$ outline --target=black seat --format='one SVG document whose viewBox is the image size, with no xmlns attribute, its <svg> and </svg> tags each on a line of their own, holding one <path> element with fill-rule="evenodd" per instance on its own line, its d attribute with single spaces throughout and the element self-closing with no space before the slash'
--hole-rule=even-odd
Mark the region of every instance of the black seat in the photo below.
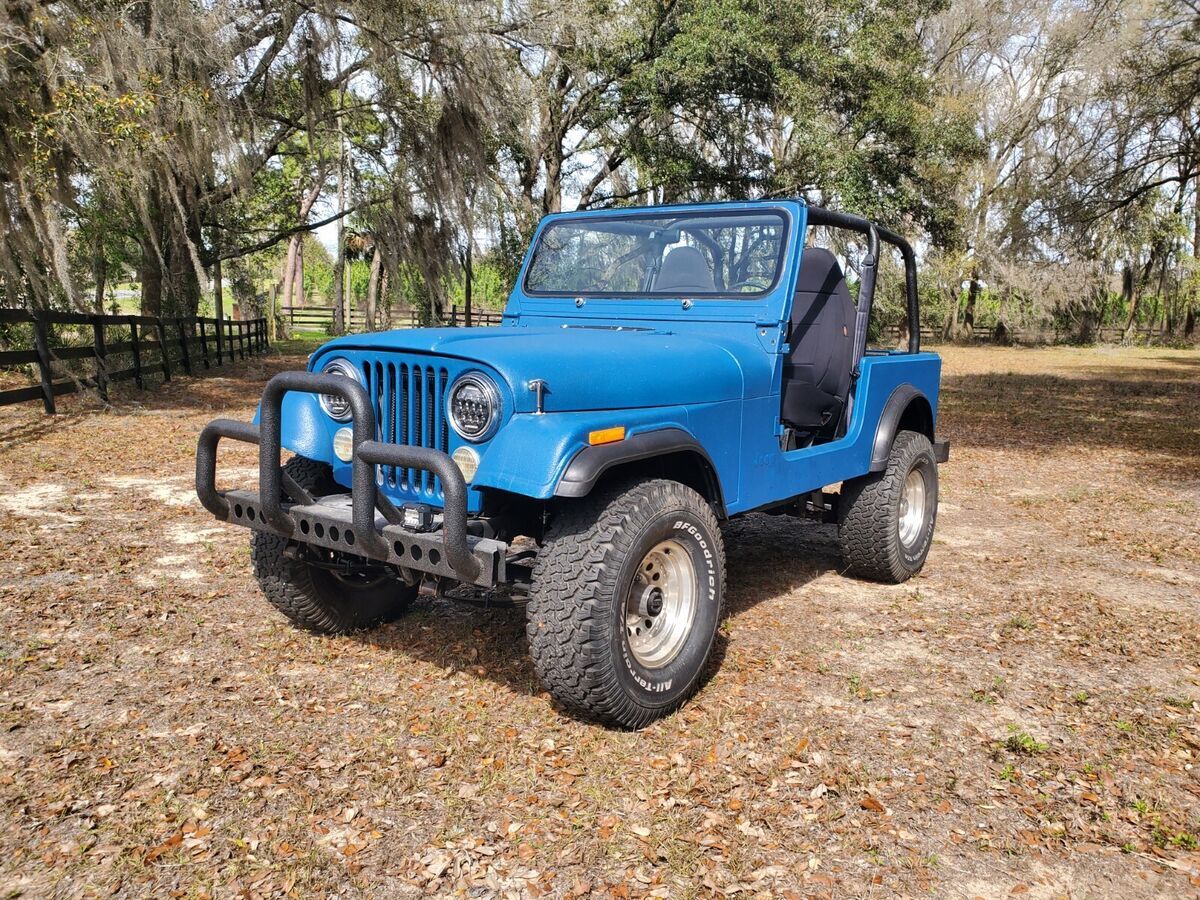
<svg viewBox="0 0 1200 900">
<path fill-rule="evenodd" d="M 850 391 L 855 309 L 837 258 L 825 248 L 806 247 L 803 251 L 801 268 L 793 301 L 788 338 L 789 352 L 784 364 L 781 418 L 789 426 L 812 439 L 831 438 L 837 430 Z"/>
<path fill-rule="evenodd" d="M 671 250 L 663 260 L 654 285 L 655 291 L 704 292 L 715 292 L 715 286 L 710 267 L 703 253 L 697 247 L 681 246 Z"/>
</svg>

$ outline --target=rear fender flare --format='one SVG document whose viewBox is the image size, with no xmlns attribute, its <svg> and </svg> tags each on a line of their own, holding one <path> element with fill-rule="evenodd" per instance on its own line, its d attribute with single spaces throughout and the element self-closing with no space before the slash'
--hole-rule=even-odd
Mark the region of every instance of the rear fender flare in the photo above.
<svg viewBox="0 0 1200 900">
<path fill-rule="evenodd" d="M 932 407 L 924 393 L 910 384 L 904 384 L 894 389 L 885 405 L 876 428 L 869 472 L 885 471 L 893 442 L 902 422 L 906 417 L 915 420 L 916 429 L 933 441 L 934 437 L 934 421 Z"/>
</svg>

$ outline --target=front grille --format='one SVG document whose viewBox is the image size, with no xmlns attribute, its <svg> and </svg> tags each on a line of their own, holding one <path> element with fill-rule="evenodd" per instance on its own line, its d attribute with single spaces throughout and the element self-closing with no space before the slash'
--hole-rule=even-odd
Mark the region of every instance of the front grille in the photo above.
<svg viewBox="0 0 1200 900">
<path fill-rule="evenodd" d="M 448 369 L 438 366 L 413 364 L 401 362 L 365 361 L 362 365 L 368 394 L 372 400 L 377 423 L 377 440 L 388 443 L 431 448 L 448 453 L 449 431 L 444 402 L 449 378 Z M 432 500 L 441 500 L 442 484 L 432 473 L 403 467 L 380 466 L 376 478 L 382 486 Z"/>
</svg>

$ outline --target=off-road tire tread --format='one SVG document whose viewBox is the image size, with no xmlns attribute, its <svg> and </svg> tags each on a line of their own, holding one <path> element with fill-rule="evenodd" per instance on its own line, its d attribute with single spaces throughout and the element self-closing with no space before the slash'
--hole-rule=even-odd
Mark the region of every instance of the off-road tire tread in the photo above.
<svg viewBox="0 0 1200 900">
<path fill-rule="evenodd" d="M 914 460 L 924 452 L 933 458 L 932 444 L 924 434 L 903 430 L 895 436 L 885 471 L 857 478 L 843 484 L 839 506 L 840 516 L 838 534 L 842 555 L 848 572 L 872 580 L 888 583 L 901 583 L 916 574 L 920 567 L 912 569 L 903 561 L 894 512 L 905 478 Z"/>
<path fill-rule="evenodd" d="M 350 615 L 335 602 L 336 598 L 328 595 L 325 588 L 313 580 L 313 567 L 283 555 L 288 543 L 287 538 L 254 529 L 251 535 L 251 557 L 255 576 L 266 599 L 298 628 L 321 635 L 343 635 L 372 628 L 400 617 L 415 598 L 416 590 L 398 581 L 391 588 L 395 595 L 395 602 L 384 612 L 371 615 Z M 316 496 L 336 488 L 327 465 L 304 457 L 294 456 L 285 463 L 285 471 L 298 485 Z"/>
<path fill-rule="evenodd" d="M 616 595 L 618 575 L 637 535 L 655 518 L 671 508 L 686 512 L 702 522 L 713 537 L 721 581 L 718 597 L 724 604 L 725 554 L 717 517 L 701 495 L 681 483 L 666 479 L 624 481 L 600 488 L 587 498 L 560 506 L 548 528 L 533 570 L 531 598 L 526 610 L 527 636 L 536 673 L 542 684 L 561 705 L 576 716 L 635 730 L 678 709 L 692 694 L 701 674 L 670 705 L 651 707 L 639 705 L 620 689 L 613 671 L 620 662 L 610 656 L 609 609 Z M 718 610 L 716 622 L 720 623 L 723 610 Z"/>
</svg>

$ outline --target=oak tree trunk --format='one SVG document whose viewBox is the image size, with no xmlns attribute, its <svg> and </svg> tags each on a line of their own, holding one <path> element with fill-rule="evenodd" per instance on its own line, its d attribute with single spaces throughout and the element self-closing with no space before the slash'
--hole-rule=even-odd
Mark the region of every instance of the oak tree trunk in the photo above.
<svg viewBox="0 0 1200 900">
<path fill-rule="evenodd" d="M 107 260 L 104 253 L 103 239 L 99 235 L 95 238 L 93 248 L 92 268 L 95 287 L 93 304 L 94 312 L 98 314 L 104 314 L 104 298 L 107 276 Z"/>
<path fill-rule="evenodd" d="M 382 254 L 377 247 L 371 261 L 366 301 L 366 331 L 375 331 L 376 313 L 382 263 Z"/>
<path fill-rule="evenodd" d="M 468 235 L 464 261 L 464 325 L 470 328 L 472 319 L 472 285 L 473 279 L 472 250 L 473 242 L 470 235 Z"/>
</svg>

